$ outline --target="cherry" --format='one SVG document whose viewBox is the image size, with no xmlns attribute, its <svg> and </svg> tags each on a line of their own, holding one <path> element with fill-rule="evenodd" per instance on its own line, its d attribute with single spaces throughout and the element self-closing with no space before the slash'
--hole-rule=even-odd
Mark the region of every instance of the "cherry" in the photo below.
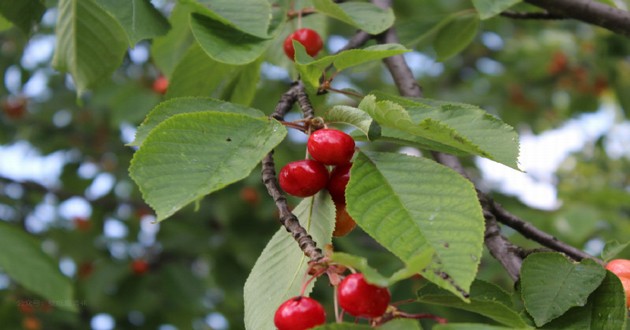
<svg viewBox="0 0 630 330">
<path fill-rule="evenodd" d="M 630 308 L 630 260 L 622 259 L 614 259 L 607 263 L 605 268 L 615 274 L 620 280 L 622 284 L 626 297 L 627 307 Z"/>
<path fill-rule="evenodd" d="M 298 197 L 305 197 L 312 196 L 325 187 L 328 181 L 329 174 L 327 169 L 322 163 L 312 160 L 300 160 L 286 164 L 281 170 L 279 176 L 279 183 L 282 189 L 289 194 Z"/>
<path fill-rule="evenodd" d="M 27 100 L 21 96 L 17 98 L 10 98 L 3 100 L 2 104 L 2 108 L 4 112 L 9 118 L 14 119 L 20 119 L 25 115 L 26 111 Z"/>
<path fill-rule="evenodd" d="M 321 38 L 317 32 L 311 29 L 306 28 L 302 28 L 297 30 L 288 36 L 285 40 L 283 46 L 285 53 L 289 59 L 294 60 L 295 51 L 292 40 L 295 40 L 302 44 L 305 48 L 306 52 L 313 58 L 323 47 L 323 42 Z"/>
<path fill-rule="evenodd" d="M 307 149 L 312 158 L 326 165 L 341 165 L 349 163 L 355 151 L 355 143 L 351 136 L 341 131 L 332 129 L 321 129 L 312 133 L 309 137 L 307 143 Z"/>
<path fill-rule="evenodd" d="M 155 79 L 152 86 L 153 91 L 160 94 L 165 94 L 168 88 L 169 82 L 167 78 L 161 75 Z"/>
<path fill-rule="evenodd" d="M 73 220 L 75 227 L 78 231 L 85 232 L 89 231 L 91 228 L 91 223 L 88 218 L 80 217 L 74 217 Z"/>
<path fill-rule="evenodd" d="M 349 174 L 352 163 L 346 163 L 348 164 L 339 165 L 334 168 L 331 172 L 329 182 L 328 180 L 327 188 L 333 200 L 337 204 L 345 204 L 345 191 L 347 184 L 349 180 Z"/>
<path fill-rule="evenodd" d="M 149 271 L 150 266 L 148 262 L 146 260 L 140 259 L 135 259 L 137 260 L 133 260 L 131 264 L 131 268 L 134 274 L 139 275 L 141 275 Z"/>
<path fill-rule="evenodd" d="M 345 204 L 335 204 L 336 210 L 336 219 L 335 228 L 333 232 L 333 237 L 341 237 L 346 235 L 350 232 L 356 227 L 356 223 L 348 213 Z"/>
<path fill-rule="evenodd" d="M 337 288 L 337 297 L 339 305 L 348 313 L 356 317 L 375 318 L 383 315 L 387 308 L 391 298 L 389 290 L 385 287 L 381 287 L 368 283 L 365 279 L 363 274 L 359 273 L 355 273 L 344 278 Z"/>
<path fill-rule="evenodd" d="M 311 298 L 302 296 L 296 296 L 286 301 L 279 306 L 274 316 L 274 323 L 278 330 L 303 330 L 312 328 L 325 323 L 326 319 L 325 311 L 319 302 Z"/>
</svg>

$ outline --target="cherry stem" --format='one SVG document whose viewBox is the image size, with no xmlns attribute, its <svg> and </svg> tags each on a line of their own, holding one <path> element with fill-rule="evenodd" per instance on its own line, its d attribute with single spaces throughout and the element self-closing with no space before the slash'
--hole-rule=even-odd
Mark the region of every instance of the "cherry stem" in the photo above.
<svg viewBox="0 0 630 330">
<path fill-rule="evenodd" d="M 287 127 L 289 127 L 306 133 L 308 129 L 306 127 L 295 122 L 280 121 L 281 124 Z"/>
</svg>

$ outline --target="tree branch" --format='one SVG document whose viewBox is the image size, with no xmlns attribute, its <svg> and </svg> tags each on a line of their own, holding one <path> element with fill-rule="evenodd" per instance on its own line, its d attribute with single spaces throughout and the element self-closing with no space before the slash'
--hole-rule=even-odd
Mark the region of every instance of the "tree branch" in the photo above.
<svg viewBox="0 0 630 330">
<path fill-rule="evenodd" d="M 486 226 L 484 238 L 485 244 L 493 257 L 498 260 L 514 281 L 518 280 L 523 259 L 520 253 L 521 249 L 510 242 L 501 234 L 499 226 L 494 215 L 490 212 L 484 210 L 485 226 Z"/>
<path fill-rule="evenodd" d="M 605 28 L 615 33 L 630 37 L 630 12 L 618 9 L 593 0 L 524 0 L 528 3 L 546 10 L 550 13 L 575 19 Z"/>
<path fill-rule="evenodd" d="M 550 13 L 546 11 L 540 12 L 519 12 L 507 10 L 499 14 L 502 16 L 514 19 L 524 19 L 547 20 L 554 20 L 567 19 L 568 17 L 562 15 Z"/>
</svg>

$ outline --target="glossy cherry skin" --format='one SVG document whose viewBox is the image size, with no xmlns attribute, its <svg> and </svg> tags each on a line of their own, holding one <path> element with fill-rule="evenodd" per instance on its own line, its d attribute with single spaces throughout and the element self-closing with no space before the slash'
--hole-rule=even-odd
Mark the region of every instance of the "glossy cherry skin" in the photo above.
<svg viewBox="0 0 630 330">
<path fill-rule="evenodd" d="M 305 48 L 306 52 L 313 58 L 323 47 L 323 42 L 319 34 L 315 31 L 311 29 L 306 28 L 302 28 L 297 30 L 288 36 L 285 40 L 283 46 L 285 53 L 289 59 L 294 60 L 295 52 L 294 46 L 292 41 L 295 40 L 302 44 Z"/>
<path fill-rule="evenodd" d="M 335 227 L 333 233 L 333 237 L 341 237 L 346 235 L 352 231 L 356 227 L 356 223 L 352 217 L 348 214 L 345 204 L 335 204 L 336 210 Z"/>
<path fill-rule="evenodd" d="M 311 134 L 307 142 L 307 149 L 312 158 L 326 165 L 341 165 L 349 163 L 355 151 L 355 143 L 351 136 L 341 131 L 332 129 L 320 129 Z"/>
<path fill-rule="evenodd" d="M 325 323 L 326 319 L 325 311 L 319 302 L 311 298 L 302 296 L 297 296 L 286 301 L 278 307 L 274 316 L 274 323 L 278 330 L 306 330 Z"/>
<path fill-rule="evenodd" d="M 367 283 L 362 273 L 356 273 L 346 276 L 337 287 L 337 296 L 339 305 L 348 313 L 356 317 L 373 318 L 382 316 L 386 311 L 391 299 L 390 291 L 386 288 Z"/>
<path fill-rule="evenodd" d="M 279 183 L 281 188 L 288 194 L 298 197 L 308 197 L 313 195 L 325 187 L 328 181 L 329 175 L 328 171 L 323 164 L 314 160 L 301 160 L 288 163 L 281 170 L 279 174 Z"/>
<path fill-rule="evenodd" d="M 608 270 L 615 274 L 620 280 L 622 284 L 626 297 L 627 307 L 630 308 L 630 260 L 622 259 L 614 259 L 607 263 L 606 268 Z"/>
<path fill-rule="evenodd" d="M 337 204 L 345 204 L 345 193 L 346 187 L 349 181 L 350 175 L 350 170 L 353 163 L 346 163 L 348 164 L 338 165 L 332 170 L 330 174 L 330 178 L 327 185 L 327 189 L 329 192 L 333 200 Z"/>
</svg>

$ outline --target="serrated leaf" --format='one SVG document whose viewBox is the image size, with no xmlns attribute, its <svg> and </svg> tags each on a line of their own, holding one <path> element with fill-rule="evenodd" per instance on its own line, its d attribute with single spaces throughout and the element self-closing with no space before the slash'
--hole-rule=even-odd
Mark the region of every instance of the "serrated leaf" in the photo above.
<svg viewBox="0 0 630 330">
<path fill-rule="evenodd" d="M 296 67 L 302 80 L 308 89 L 312 91 L 317 89 L 319 85 L 319 79 L 328 66 L 333 65 L 338 72 L 348 68 L 370 62 L 410 51 L 403 46 L 398 44 L 384 44 L 371 46 L 361 49 L 353 49 L 344 51 L 337 54 L 323 57 L 319 59 L 315 60 L 307 54 L 304 48 L 300 43 L 294 42 Z"/>
<path fill-rule="evenodd" d="M 317 11 L 326 15 L 332 17 L 371 34 L 378 34 L 386 30 L 393 25 L 395 18 L 391 8 L 383 9 L 373 4 L 368 3 L 354 2 L 335 3 L 333 0 L 313 0 L 312 2 Z"/>
<path fill-rule="evenodd" d="M 290 298 L 299 294 L 308 267 L 308 259 L 299 248 L 297 243 L 293 238 L 284 228 L 280 228 L 271 239 L 256 262 L 245 284 L 244 290 L 245 310 L 245 328 L 259 330 L 274 329 L 273 318 L 275 311 L 280 304 Z M 301 224 L 309 233 L 321 248 L 330 243 L 334 226 L 335 208 L 329 193 L 321 192 L 314 197 L 306 198 L 295 208 L 294 213 L 299 219 Z M 306 289 L 306 295 L 310 292 L 315 280 Z"/>
<path fill-rule="evenodd" d="M 378 242 L 408 264 L 426 250 L 435 251 L 434 259 L 428 268 L 422 273 L 424 277 L 464 299 L 475 276 L 481 255 L 483 241 L 484 221 L 474 188 L 471 183 L 452 170 L 427 159 L 399 154 L 359 152 L 350 172 L 350 180 L 346 189 L 347 209 L 354 220 L 370 235 Z"/>
<path fill-rule="evenodd" d="M 229 0 L 183 0 L 182 3 L 186 4 L 194 11 L 224 26 L 230 30 L 240 31 L 244 35 L 256 36 L 260 39 L 269 39 L 272 35 L 268 34 L 272 15 L 272 9 L 270 3 L 265 0 L 243 0 L 239 1 Z"/>
<path fill-rule="evenodd" d="M 226 112 L 243 114 L 254 117 L 263 117 L 264 113 L 256 109 L 246 107 L 236 104 L 211 98 L 203 97 L 182 97 L 170 99 L 161 103 L 151 110 L 142 124 L 136 132 L 135 140 L 128 145 L 134 146 L 140 146 L 152 130 L 159 124 L 165 120 L 175 115 L 184 113 L 203 112 L 209 111 L 218 112 Z"/>
<path fill-rule="evenodd" d="M 32 27 L 39 22 L 46 9 L 42 0 L 20 0 L 18 1 L 0 1 L 0 14 L 5 18 L 21 29 L 25 33 L 30 33 Z"/>
<path fill-rule="evenodd" d="M 264 157 L 271 150 L 282 141 L 286 134 L 286 129 L 277 121 L 264 118 L 255 118 L 242 114 L 215 112 L 196 112 L 175 115 L 163 121 L 152 130 L 134 155 L 130 168 L 130 175 L 139 186 L 145 200 L 156 212 L 158 221 L 164 220 L 178 210 L 208 194 L 246 177 Z"/>
<path fill-rule="evenodd" d="M 469 45 L 477 34 L 479 23 L 479 18 L 476 14 L 460 15 L 450 21 L 438 31 L 433 44 L 435 50 L 438 56 L 438 61 L 444 61 L 459 53 Z"/>
<path fill-rule="evenodd" d="M 602 266 L 587 258 L 579 263 L 573 263 L 561 254 L 546 252 L 531 254 L 523 262 L 521 272 L 522 298 L 527 311 L 534 319 L 537 326 L 541 326 L 563 314 L 572 307 L 585 305 L 588 297 L 600 284 L 605 276 L 606 272 Z"/>
<path fill-rule="evenodd" d="M 128 38 L 129 47 L 133 47 L 138 41 L 163 35 L 169 30 L 169 23 L 155 7 L 151 4 L 149 0 L 96 0 L 99 4 L 116 18 L 125 31 Z"/>
<path fill-rule="evenodd" d="M 418 321 L 410 319 L 395 319 L 378 326 L 378 329 L 383 330 L 421 330 Z M 313 330 L 370 330 L 375 328 L 369 325 L 347 323 L 330 323 L 313 328 Z"/>
<path fill-rule="evenodd" d="M 31 236 L 11 225 L 0 222 L 0 255 L 0 269 L 15 281 L 31 291 L 53 302 L 60 308 L 71 311 L 77 311 L 77 305 L 74 299 L 74 289 L 71 281 L 60 272 L 58 267 L 52 259 L 42 251 L 39 243 Z"/>
<path fill-rule="evenodd" d="M 438 151 L 447 151 L 446 146 L 461 152 L 485 157 L 518 170 L 518 162 L 519 146 L 518 135 L 514 128 L 476 106 L 460 103 L 440 101 L 425 99 L 411 99 L 374 92 L 379 101 L 374 104 L 374 98 L 369 95 L 360 103 L 359 108 L 367 112 L 383 127 L 392 130 L 383 130 L 383 137 L 390 136 L 399 139 L 405 139 L 405 133 L 431 141 L 425 145 Z M 388 100 L 396 103 L 384 103 L 379 100 Z M 422 142 L 416 139 L 410 139 L 413 143 Z"/>
<path fill-rule="evenodd" d="M 487 19 L 495 16 L 508 9 L 514 5 L 521 2 L 523 0 L 472 0 L 474 6 L 478 12 L 481 19 Z"/>
<path fill-rule="evenodd" d="M 154 38 L 151 47 L 151 51 L 152 57 L 155 63 L 166 77 L 170 78 L 177 65 L 184 56 L 190 47 L 194 39 L 188 23 L 189 22 L 190 10 L 187 6 L 183 6 L 178 2 L 174 8 L 169 19 L 170 24 L 172 27 L 165 36 Z"/>
<path fill-rule="evenodd" d="M 399 270 L 394 273 L 388 278 L 383 276 L 375 269 L 369 266 L 367 259 L 360 257 L 340 252 L 336 252 L 331 256 L 331 260 L 342 265 L 351 267 L 365 275 L 366 280 L 370 283 L 383 287 L 388 287 L 401 280 L 405 279 L 421 272 L 428 266 L 432 259 L 432 250 L 428 249 L 418 254 L 406 267 Z"/>
<path fill-rule="evenodd" d="M 365 112 L 353 107 L 341 105 L 338 105 L 327 111 L 324 115 L 326 122 L 331 123 L 340 123 L 352 125 L 361 131 L 370 140 L 375 140 L 379 138 L 381 133 L 381 127 Z"/>
<path fill-rule="evenodd" d="M 104 10 L 93 0 L 59 0 L 58 13 L 55 33 L 56 37 L 55 51 L 52 62 L 54 68 L 61 71 L 69 72 L 72 76 L 79 95 L 100 80 L 109 76 L 118 68 L 127 49 L 127 42 L 124 31 L 114 18 Z"/>
<path fill-rule="evenodd" d="M 608 241 L 605 246 L 601 254 L 602 259 L 605 263 L 613 259 L 619 254 L 626 250 L 630 244 L 630 242 L 623 243 L 619 243 L 619 242 L 614 240 L 612 241 Z"/>
<path fill-rule="evenodd" d="M 476 323 L 449 323 L 445 324 L 437 324 L 431 329 L 436 330 L 512 330 L 515 328 L 511 328 L 486 324 Z"/>
<path fill-rule="evenodd" d="M 239 67 L 238 71 L 236 72 L 227 85 L 223 88 L 221 99 L 229 100 L 231 102 L 246 105 L 251 104 L 257 91 L 258 84 L 260 80 L 261 65 L 263 62 L 263 56 L 246 65 Z"/>
<path fill-rule="evenodd" d="M 594 329 L 619 330 L 626 329 L 627 313 L 624 290 L 620 281 L 613 273 L 607 272 L 605 278 L 597 289 L 589 296 L 587 304 L 583 307 L 574 307 L 561 316 L 544 326 L 543 329 L 563 329 L 586 330 Z"/>
<path fill-rule="evenodd" d="M 166 94 L 167 98 L 187 96 L 211 96 L 221 85 L 238 67 L 218 62 L 209 57 L 196 42 L 188 50 L 173 72 L 169 83 L 169 87 Z"/>
<path fill-rule="evenodd" d="M 477 280 L 471 285 L 470 298 L 470 303 L 466 303 L 454 295 L 431 284 L 425 286 L 418 291 L 418 301 L 423 303 L 434 304 L 454 308 L 461 309 L 482 315 L 491 319 L 504 325 L 509 326 L 513 329 L 520 329 L 529 328 L 526 322 L 522 319 L 517 311 L 513 308 L 510 295 L 497 286 L 493 284 L 479 280 Z"/>
</svg>

